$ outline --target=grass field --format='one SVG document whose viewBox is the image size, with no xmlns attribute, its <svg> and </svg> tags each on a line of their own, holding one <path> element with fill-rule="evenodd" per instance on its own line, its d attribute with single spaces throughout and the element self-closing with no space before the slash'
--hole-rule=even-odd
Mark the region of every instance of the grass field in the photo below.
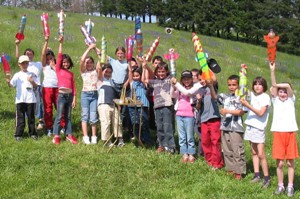
<svg viewBox="0 0 300 199">
<path fill-rule="evenodd" d="M 20 143 L 16 142 L 13 137 L 15 126 L 15 107 L 14 102 L 15 90 L 8 88 L 4 79 L 4 74 L 0 71 L 2 76 L 0 96 L 0 198 L 146 198 L 273 198 L 272 194 L 277 185 L 275 161 L 271 159 L 271 134 L 268 125 L 266 148 L 272 184 L 269 189 L 264 190 L 257 184 L 249 184 L 253 174 L 249 145 L 245 141 L 247 160 L 247 174 L 243 180 L 237 181 L 223 170 L 213 171 L 208 167 L 202 158 L 197 159 L 194 164 L 180 164 L 181 155 L 156 154 L 155 148 L 148 149 L 138 148 L 128 141 L 124 148 L 114 148 L 109 154 L 102 144 L 87 146 L 80 143 L 74 146 L 64 141 L 58 146 L 53 145 L 50 138 L 42 135 L 37 142 L 26 138 Z M 266 57 L 266 49 L 256 46 L 199 35 L 205 51 L 219 62 L 223 71 L 217 75 L 220 85 L 220 92 L 226 92 L 226 80 L 229 75 L 238 73 L 241 63 L 247 63 L 249 83 L 255 76 L 263 75 L 270 84 L 270 76 Z M 124 44 L 124 39 L 134 33 L 134 23 L 117 19 L 88 16 L 70 13 L 66 13 L 64 52 L 70 54 L 75 64 L 73 71 L 76 76 L 77 91 L 80 91 L 82 83 L 79 73 L 79 60 L 86 47 L 79 26 L 90 17 L 95 24 L 93 34 L 99 41 L 103 34 L 108 41 L 108 54 L 113 55 L 116 47 Z M 0 52 L 4 52 L 12 57 L 10 62 L 13 73 L 19 71 L 14 57 L 15 47 L 14 36 L 17 32 L 21 16 L 27 13 L 27 23 L 25 31 L 25 39 L 21 44 L 21 52 L 28 47 L 35 49 L 35 60 L 40 60 L 43 38 L 40 17 L 43 11 L 37 11 L 4 7 L 0 7 Z M 157 36 L 161 38 L 156 54 L 161 55 L 168 52 L 169 48 L 173 47 L 181 55 L 177 61 L 178 73 L 184 69 L 199 68 L 198 64 L 194 60 L 195 55 L 191 38 L 191 33 L 175 31 L 170 35 L 165 33 L 164 29 L 153 24 L 141 24 L 144 36 L 144 49 L 148 48 Z M 299 100 L 300 57 L 277 52 L 277 81 L 290 81 L 294 88 L 297 99 L 296 110 L 300 109 Z M 49 44 L 52 49 L 57 52 L 58 43 L 55 39 L 58 27 L 58 19 L 55 13 L 49 13 L 50 17 L 51 38 Z M 77 106 L 72 115 L 74 134 L 81 140 L 82 135 L 80 123 L 80 95 L 77 95 Z M 295 199 L 300 197 L 299 159 L 296 163 L 295 190 Z M 275 198 L 285 198 L 285 195 Z M 271 114 L 269 121 L 273 118 Z M 300 118 L 298 113 L 296 118 Z"/>
</svg>

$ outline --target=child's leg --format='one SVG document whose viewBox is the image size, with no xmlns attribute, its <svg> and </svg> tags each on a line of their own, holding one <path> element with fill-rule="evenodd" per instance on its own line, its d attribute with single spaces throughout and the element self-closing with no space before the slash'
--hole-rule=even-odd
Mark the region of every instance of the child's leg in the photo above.
<svg viewBox="0 0 300 199">
<path fill-rule="evenodd" d="M 149 125 L 148 108 L 146 107 L 144 107 L 142 113 L 142 126 L 141 130 L 143 143 L 144 141 L 147 144 L 151 144 L 152 142 L 150 136 Z"/>
<path fill-rule="evenodd" d="M 90 103 L 90 110 L 89 108 L 90 112 L 89 115 L 92 131 L 92 136 L 97 136 L 97 126 L 98 122 L 97 105 L 97 99 L 98 97 L 97 92 L 94 92 Z"/>
<path fill-rule="evenodd" d="M 243 134 L 241 133 L 234 132 L 230 132 L 230 141 L 232 145 L 233 159 L 234 172 L 237 174 L 246 174 L 246 163 L 245 150 L 243 140 Z"/>
<path fill-rule="evenodd" d="M 53 91 L 55 91 L 51 88 L 47 88 L 43 87 L 43 91 L 42 93 L 43 97 L 44 111 L 44 116 L 45 128 L 48 129 L 52 129 L 53 123 L 52 118 L 53 120 L 53 103 L 52 99 L 54 95 Z M 56 104 L 56 101 L 55 102 Z"/>
<path fill-rule="evenodd" d="M 212 145 L 210 137 L 210 133 L 208 125 L 208 122 L 205 122 L 201 123 L 201 142 L 204 154 L 204 157 L 208 165 L 212 166 Z"/>
<path fill-rule="evenodd" d="M 113 114 L 114 116 L 113 121 L 114 121 L 113 125 L 114 127 L 113 126 L 114 136 L 117 138 L 122 138 L 123 136 L 122 121 L 120 117 L 121 117 L 120 115 L 117 107 L 113 108 Z"/>
<path fill-rule="evenodd" d="M 180 149 L 180 154 L 182 154 L 183 155 L 188 153 L 187 139 L 186 126 L 185 122 L 184 121 L 184 117 L 180 116 L 176 116 L 177 129 L 178 133 L 178 138 Z"/>
<path fill-rule="evenodd" d="M 165 137 L 163 129 L 163 119 L 162 108 L 160 108 L 155 110 L 155 119 L 157 127 L 157 137 L 159 146 L 164 147 L 166 146 L 165 139 Z"/>
<path fill-rule="evenodd" d="M 284 164 L 284 160 L 277 159 L 276 162 L 276 166 L 277 166 L 276 170 L 278 181 L 278 186 L 283 186 L 284 174 L 284 169 L 283 171 Z"/>
<path fill-rule="evenodd" d="M 173 124 L 174 115 L 172 114 L 174 113 L 171 107 L 164 107 L 163 110 L 163 132 L 165 136 L 166 146 L 170 149 L 174 149 L 175 147 L 174 131 Z"/>
<path fill-rule="evenodd" d="M 222 168 L 224 165 L 223 156 L 222 158 L 221 140 L 220 121 L 220 119 L 211 119 L 210 121 L 209 119 L 210 137 L 212 145 L 212 161 L 213 167 L 218 168 Z"/>
<path fill-rule="evenodd" d="M 288 172 L 288 184 L 289 186 L 293 186 L 294 178 L 295 168 L 294 164 L 294 160 L 293 159 L 289 159 L 287 160 Z"/>
<path fill-rule="evenodd" d="M 81 92 L 81 122 L 83 137 L 88 136 L 88 122 L 90 118 L 89 119 L 90 107 L 90 96 L 89 92 Z"/>
<path fill-rule="evenodd" d="M 30 136 L 35 135 L 36 135 L 35 124 L 35 114 L 34 112 L 36 104 L 34 103 L 33 103 L 26 104 L 27 108 L 26 107 L 27 111 L 26 109 L 27 121 L 29 130 L 29 134 Z"/>
<path fill-rule="evenodd" d="M 59 135 L 60 127 L 60 122 L 62 118 L 63 113 L 65 104 L 66 102 L 66 100 L 63 94 L 59 94 L 58 99 L 57 105 L 57 109 L 55 121 L 54 123 L 53 134 L 58 135 Z"/>
<path fill-rule="evenodd" d="M 257 143 L 258 155 L 259 160 L 261 163 L 261 165 L 263 173 L 265 177 L 268 176 L 269 176 L 268 170 L 268 166 L 267 159 L 266 159 L 264 147 L 266 145 L 263 143 L 259 143 L 258 145 Z"/>
<path fill-rule="evenodd" d="M 254 171 L 255 174 L 259 173 L 259 165 L 258 150 L 258 145 L 259 144 L 255 143 L 250 142 L 252 154 L 252 158 Z"/>
<path fill-rule="evenodd" d="M 65 129 L 66 135 L 71 135 L 72 133 L 71 115 L 72 111 L 72 106 L 73 96 L 72 94 L 68 94 L 67 96 L 66 94 L 66 103 L 64 107 L 65 118 L 66 124 Z"/>
<path fill-rule="evenodd" d="M 110 137 L 111 133 L 110 129 L 112 122 L 113 116 L 112 118 L 113 112 L 113 108 L 106 104 L 101 104 L 98 106 L 98 110 L 101 126 L 101 139 L 102 141 L 106 141 Z"/>
<path fill-rule="evenodd" d="M 25 103 L 19 103 L 17 104 L 16 105 L 16 128 L 15 137 L 22 137 L 24 133 L 25 125 L 25 107 L 24 109 Z"/>
<path fill-rule="evenodd" d="M 235 172 L 234 169 L 233 154 L 232 143 L 231 145 L 230 134 L 233 132 L 223 131 L 222 130 L 221 140 L 224 157 L 225 165 L 225 170 L 231 172 Z"/>
</svg>

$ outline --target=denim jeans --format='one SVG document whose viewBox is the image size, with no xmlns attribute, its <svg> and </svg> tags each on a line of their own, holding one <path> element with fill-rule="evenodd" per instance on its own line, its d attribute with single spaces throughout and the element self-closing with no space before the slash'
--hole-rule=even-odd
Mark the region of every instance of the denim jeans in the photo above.
<svg viewBox="0 0 300 199">
<path fill-rule="evenodd" d="M 149 126 L 148 111 L 148 107 L 143 107 L 142 116 L 141 136 L 143 142 L 146 143 L 151 143 L 150 137 Z M 140 122 L 141 108 L 139 107 L 136 108 L 136 114 L 135 112 L 135 108 L 133 107 L 129 107 L 129 112 L 132 125 L 136 124 L 135 125 L 135 136 L 138 137 L 139 135 L 139 128 Z"/>
<path fill-rule="evenodd" d="M 71 118 L 72 106 L 73 97 L 74 97 L 72 93 L 69 94 L 59 93 L 58 97 L 57 112 L 56 119 L 55 119 L 53 132 L 55 135 L 59 135 L 60 129 L 60 122 L 62 118 L 63 113 L 64 113 L 65 119 L 65 131 L 67 135 L 72 134 Z"/>
<path fill-rule="evenodd" d="M 164 107 L 155 109 L 155 117 L 157 128 L 157 134 L 159 145 L 161 145 L 163 147 L 174 148 L 175 146 L 174 136 L 173 123 L 173 117 L 174 119 L 173 112 L 171 105 L 170 107 Z"/>
<path fill-rule="evenodd" d="M 89 122 L 92 124 L 96 124 L 98 121 L 97 108 L 97 104 L 98 96 L 97 91 L 84 91 L 82 92 L 81 93 L 81 110 L 82 108 L 81 115 L 81 121 L 86 123 Z"/>
<path fill-rule="evenodd" d="M 36 108 L 35 112 L 37 120 L 38 119 L 42 119 L 43 117 L 43 105 L 42 92 L 42 88 L 41 86 L 37 86 L 36 90 L 35 91 L 36 98 L 37 102 L 36 103 Z"/>
<path fill-rule="evenodd" d="M 195 120 L 193 117 L 177 116 L 176 115 L 177 127 L 179 139 L 180 150 L 180 154 L 189 154 L 194 155 L 196 151 L 195 147 L 194 130 L 194 124 Z"/>
</svg>

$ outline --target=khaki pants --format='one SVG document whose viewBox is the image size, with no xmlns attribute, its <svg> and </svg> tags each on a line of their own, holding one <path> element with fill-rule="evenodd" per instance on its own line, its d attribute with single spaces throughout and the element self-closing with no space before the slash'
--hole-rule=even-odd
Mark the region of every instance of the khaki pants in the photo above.
<svg viewBox="0 0 300 199">
<path fill-rule="evenodd" d="M 98 106 L 99 120 L 100 118 L 101 128 L 101 140 L 105 141 L 108 140 L 111 134 L 111 128 L 113 128 L 113 132 L 115 137 L 122 137 L 122 125 L 118 111 L 116 107 L 114 109 L 114 105 L 105 104 L 101 104 Z M 113 126 L 113 127 L 111 126 L 112 124 Z"/>
<path fill-rule="evenodd" d="M 225 165 L 225 169 L 228 171 L 232 171 L 237 174 L 245 174 L 246 172 L 246 167 L 245 152 L 243 140 L 243 135 L 242 133 L 226 131 L 222 131 L 222 135 L 221 139 L 223 152 L 224 156 Z"/>
</svg>

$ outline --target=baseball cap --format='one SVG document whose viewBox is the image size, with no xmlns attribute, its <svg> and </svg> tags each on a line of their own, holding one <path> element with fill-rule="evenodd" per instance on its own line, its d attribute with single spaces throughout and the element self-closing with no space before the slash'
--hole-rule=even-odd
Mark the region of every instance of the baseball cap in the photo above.
<svg viewBox="0 0 300 199">
<path fill-rule="evenodd" d="M 28 63 L 29 61 L 29 57 L 26 55 L 21 55 L 18 60 L 18 63 L 22 63 L 27 61 Z"/>
<path fill-rule="evenodd" d="M 192 78 L 192 72 L 188 70 L 186 70 L 181 73 L 181 78 L 188 77 L 188 78 Z"/>
</svg>

